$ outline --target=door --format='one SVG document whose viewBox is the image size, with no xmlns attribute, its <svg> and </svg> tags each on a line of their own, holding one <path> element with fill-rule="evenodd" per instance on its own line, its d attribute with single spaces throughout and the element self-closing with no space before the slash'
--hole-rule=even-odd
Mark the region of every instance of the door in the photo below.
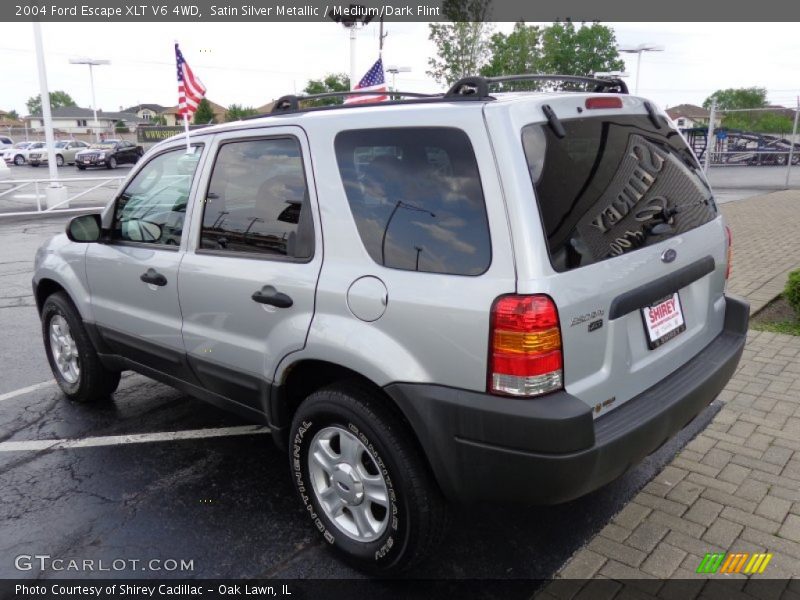
<svg viewBox="0 0 800 600">
<path fill-rule="evenodd" d="M 86 266 L 95 322 L 102 337 L 114 351 L 138 363 L 190 380 L 181 333 L 181 315 L 178 299 L 178 268 L 181 260 L 180 243 L 187 204 L 193 192 L 194 175 L 202 153 L 202 145 L 194 145 L 191 154 L 187 154 L 185 146 L 168 149 L 151 158 L 127 185 L 116 200 L 108 243 L 90 244 L 86 256 Z"/>
<path fill-rule="evenodd" d="M 250 135 L 234 132 L 215 138 L 213 168 L 207 170 L 199 193 L 204 196 L 203 211 L 191 236 L 194 248 L 188 250 L 180 269 L 178 286 L 184 319 L 183 336 L 190 363 L 204 387 L 250 408 L 263 411 L 277 363 L 287 354 L 303 347 L 313 314 L 315 288 L 322 261 L 322 247 L 315 247 L 319 226 L 307 141 L 301 129 L 294 127 L 267 128 Z"/>
<path fill-rule="evenodd" d="M 590 405 L 598 416 L 618 407 L 675 371 L 712 341 L 723 330 L 726 236 L 710 190 L 695 157 L 679 134 L 646 114 L 626 114 L 612 108 L 597 116 L 567 118 L 577 112 L 566 102 L 585 102 L 581 97 L 550 104 L 560 119 L 563 135 L 557 135 L 549 124 L 535 123 L 522 126 L 522 144 L 535 194 L 523 196 L 521 202 L 537 203 L 548 253 L 521 257 L 521 261 L 548 260 L 555 275 L 547 279 L 520 275 L 520 291 L 548 293 L 556 303 L 561 321 L 565 389 Z"/>
</svg>

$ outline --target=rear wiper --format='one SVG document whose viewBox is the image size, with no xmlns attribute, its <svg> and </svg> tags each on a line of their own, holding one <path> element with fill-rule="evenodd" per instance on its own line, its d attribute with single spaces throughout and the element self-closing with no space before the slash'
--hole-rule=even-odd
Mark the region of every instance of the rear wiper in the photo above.
<svg viewBox="0 0 800 600">
<path fill-rule="evenodd" d="M 548 104 L 542 105 L 542 110 L 548 121 L 549 126 L 558 138 L 563 138 L 566 136 L 566 132 L 563 126 L 553 110 Z"/>
<path fill-rule="evenodd" d="M 649 101 L 645 101 L 644 106 L 647 111 L 649 118 L 653 124 L 657 129 L 662 129 L 662 124 L 654 107 Z"/>
</svg>

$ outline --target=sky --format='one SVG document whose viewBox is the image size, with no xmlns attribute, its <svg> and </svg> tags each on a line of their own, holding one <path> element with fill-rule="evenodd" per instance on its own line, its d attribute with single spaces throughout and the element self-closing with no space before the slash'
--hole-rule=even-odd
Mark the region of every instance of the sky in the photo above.
<svg viewBox="0 0 800 600">
<path fill-rule="evenodd" d="M 279 96 L 302 91 L 308 79 L 321 77 L 328 72 L 349 72 L 349 36 L 342 26 L 329 22 L 312 23 L 42 23 L 49 89 L 67 91 L 81 107 L 92 106 L 88 67 L 69 64 L 68 59 L 87 56 L 112 61 L 109 66 L 95 67 L 95 88 L 98 108 L 110 111 L 144 102 L 171 106 L 177 103 L 173 45 L 177 40 L 188 63 L 208 88 L 207 97 L 222 105 L 260 106 Z M 718 88 L 766 86 L 770 103 L 794 106 L 800 93 L 800 40 L 795 23 L 605 23 L 614 28 L 619 45 L 662 44 L 666 50 L 642 55 L 639 92 L 664 108 L 682 103 L 699 104 Z M 22 115 L 27 114 L 25 101 L 39 92 L 31 23 L 0 23 L 0 110 L 15 110 Z M 435 92 L 442 88 L 426 75 L 428 57 L 434 53 L 426 23 L 387 23 L 383 64 L 410 67 L 410 72 L 397 74 L 397 88 L 405 91 Z M 378 25 L 374 23 L 358 33 L 357 56 L 359 78 L 378 56 Z M 636 69 L 636 56 L 623 54 L 630 87 L 633 91 Z M 495 31 L 510 31 L 513 24 L 495 23 Z"/>
</svg>

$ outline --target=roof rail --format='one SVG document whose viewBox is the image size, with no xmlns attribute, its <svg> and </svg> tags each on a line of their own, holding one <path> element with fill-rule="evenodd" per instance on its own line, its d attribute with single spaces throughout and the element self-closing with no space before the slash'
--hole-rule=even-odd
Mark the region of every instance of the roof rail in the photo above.
<svg viewBox="0 0 800 600">
<path fill-rule="evenodd" d="M 375 96 L 384 95 L 393 98 L 441 98 L 442 94 L 429 94 L 412 92 L 392 91 L 385 92 L 365 91 L 335 91 L 301 96 L 293 95 L 287 95 L 280 98 L 274 104 L 270 114 L 289 112 L 293 112 L 301 110 L 299 106 L 300 102 L 321 99 L 342 97 L 365 96 Z"/>
<path fill-rule="evenodd" d="M 445 95 L 447 99 L 461 98 L 480 99 L 489 97 L 489 85 L 517 81 L 557 81 L 571 83 L 586 83 L 595 85 L 593 92 L 601 92 L 605 91 L 624 94 L 629 94 L 627 86 L 621 78 L 611 78 L 549 74 L 520 74 L 514 75 L 491 77 L 474 76 L 463 78 L 454 83 Z"/>
</svg>

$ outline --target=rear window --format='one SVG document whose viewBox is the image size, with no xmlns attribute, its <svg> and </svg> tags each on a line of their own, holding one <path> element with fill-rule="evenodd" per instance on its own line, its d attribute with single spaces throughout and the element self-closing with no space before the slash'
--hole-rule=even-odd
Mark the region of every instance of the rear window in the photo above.
<svg viewBox="0 0 800 600">
<path fill-rule="evenodd" d="M 561 272 L 609 259 L 664 240 L 705 224 L 716 217 L 717 211 L 712 195 L 693 154 L 678 133 L 665 127 L 657 129 L 646 116 L 627 116 L 586 118 L 561 121 L 567 135 L 559 139 L 547 124 L 531 124 L 522 129 L 522 141 L 532 181 L 535 189 L 553 267 Z"/>
<path fill-rule="evenodd" d="M 451 128 L 426 127 L 356 130 L 341 132 L 335 139 L 336 157 L 350 208 L 363 244 L 374 261 L 387 267 L 408 270 L 459 275 L 479 275 L 487 270 L 491 261 L 491 247 L 485 204 L 476 160 L 471 143 L 465 132 Z"/>
</svg>

